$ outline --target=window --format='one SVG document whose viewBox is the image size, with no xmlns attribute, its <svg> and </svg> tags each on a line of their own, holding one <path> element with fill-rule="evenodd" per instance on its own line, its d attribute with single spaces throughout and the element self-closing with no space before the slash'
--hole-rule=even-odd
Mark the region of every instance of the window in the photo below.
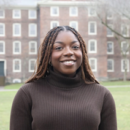
<svg viewBox="0 0 130 130">
<path fill-rule="evenodd" d="M 37 17 L 37 16 L 36 12 L 37 14 L 36 10 L 29 10 L 28 15 L 29 15 L 29 19 L 36 19 Z"/>
<path fill-rule="evenodd" d="M 107 29 L 107 37 L 113 37 L 114 35 L 114 34 L 108 27 Z M 113 29 L 113 25 L 109 24 L 108 26 Z"/>
<path fill-rule="evenodd" d="M 112 13 L 113 12 L 109 11 L 107 13 L 107 19 L 112 19 L 113 17 Z"/>
<path fill-rule="evenodd" d="M 129 60 L 127 59 L 122 59 L 121 62 L 121 72 L 124 72 L 126 68 L 127 72 L 129 72 Z"/>
<path fill-rule="evenodd" d="M 59 7 L 58 7 L 54 6 L 56 7 L 52 7 L 50 8 L 50 12 L 51 14 L 49 15 L 54 16 L 59 16 Z"/>
<path fill-rule="evenodd" d="M 0 41 L 0 54 L 5 54 L 5 42 L 4 41 Z"/>
<path fill-rule="evenodd" d="M 4 10 L 0 9 L 0 18 L 4 18 L 5 17 L 5 13 Z"/>
<path fill-rule="evenodd" d="M 0 36 L 5 36 L 5 24 L 1 23 L 0 24 Z"/>
<path fill-rule="evenodd" d="M 13 36 L 21 36 L 21 25 L 22 24 L 17 23 L 13 24 Z"/>
<path fill-rule="evenodd" d="M 21 83 L 21 79 L 13 79 L 13 83 Z"/>
<path fill-rule="evenodd" d="M 91 53 L 96 53 L 97 51 L 97 41 L 95 40 L 89 40 L 88 45 L 88 52 Z"/>
<path fill-rule="evenodd" d="M 93 72 L 96 72 L 97 70 L 97 59 L 93 58 L 90 58 L 89 61 L 90 66 Z"/>
<path fill-rule="evenodd" d="M 37 36 L 37 25 L 32 23 L 33 24 L 29 24 L 29 35 L 30 37 Z"/>
<path fill-rule="evenodd" d="M 21 60 L 19 59 L 14 59 L 13 62 L 13 72 L 21 72 Z"/>
<path fill-rule="evenodd" d="M 13 54 L 21 54 L 21 42 L 20 41 L 17 41 L 13 42 Z"/>
<path fill-rule="evenodd" d="M 20 17 L 21 19 L 21 10 L 17 9 L 13 10 L 13 18 L 19 19 Z"/>
<path fill-rule="evenodd" d="M 129 54 L 129 45 L 130 47 L 129 43 L 128 43 L 124 41 L 121 43 L 121 49 L 123 54 Z"/>
<path fill-rule="evenodd" d="M 74 21 L 71 21 L 70 23 L 70 27 L 71 27 L 78 31 L 78 22 Z"/>
<path fill-rule="evenodd" d="M 29 62 L 29 72 L 34 72 L 35 68 L 36 60 L 34 59 L 30 59 Z"/>
<path fill-rule="evenodd" d="M 109 41 L 107 43 L 107 54 L 114 54 L 114 51 L 113 42 Z"/>
<path fill-rule="evenodd" d="M 96 35 L 97 33 L 97 27 L 96 22 L 89 22 L 88 25 L 88 34 L 91 35 Z"/>
<path fill-rule="evenodd" d="M 70 7 L 69 12 L 70 16 L 78 16 L 78 8 L 76 7 Z"/>
<path fill-rule="evenodd" d="M 29 41 L 29 54 L 37 54 L 37 43 L 35 41 L 31 41 L 30 43 Z"/>
<path fill-rule="evenodd" d="M 121 33 L 124 37 L 128 37 L 129 35 L 129 26 L 127 25 L 121 25 Z"/>
<path fill-rule="evenodd" d="M 109 72 L 113 72 L 114 70 L 114 63 L 113 59 L 108 59 L 107 62 L 107 71 Z"/>
<path fill-rule="evenodd" d="M 88 16 L 96 16 L 96 12 L 95 8 L 91 7 L 92 8 L 88 8 Z"/>
<path fill-rule="evenodd" d="M 51 21 L 50 29 L 51 27 L 51 29 L 55 27 L 59 26 L 59 22 L 57 21 Z"/>
</svg>

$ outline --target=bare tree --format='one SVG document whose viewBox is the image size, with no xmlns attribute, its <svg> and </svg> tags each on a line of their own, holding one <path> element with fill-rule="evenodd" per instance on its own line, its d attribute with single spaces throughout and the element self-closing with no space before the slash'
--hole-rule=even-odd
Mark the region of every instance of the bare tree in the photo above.
<svg viewBox="0 0 130 130">
<path fill-rule="evenodd" d="M 130 36 L 129 32 L 130 18 L 130 0 L 111 0 L 96 0 L 94 4 L 90 5 L 92 6 L 96 9 L 97 15 L 100 21 L 107 29 L 107 33 L 113 33 L 115 38 L 119 44 L 120 49 L 122 58 L 123 58 L 124 77 L 124 81 L 126 81 L 128 65 L 127 61 L 128 55 L 130 48 Z M 124 40 L 125 42 L 122 45 L 122 43 Z"/>
</svg>

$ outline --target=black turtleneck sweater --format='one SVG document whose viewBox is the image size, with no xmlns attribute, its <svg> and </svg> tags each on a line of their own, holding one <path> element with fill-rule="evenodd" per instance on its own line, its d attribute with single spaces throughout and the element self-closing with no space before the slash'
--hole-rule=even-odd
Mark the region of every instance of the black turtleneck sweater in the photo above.
<svg viewBox="0 0 130 130">
<path fill-rule="evenodd" d="M 85 84 L 78 74 L 74 78 L 66 77 L 52 71 L 48 77 L 40 79 L 34 82 L 28 83 L 22 86 L 18 91 L 15 97 L 12 105 L 10 125 L 10 130 L 117 130 L 115 104 L 112 96 L 110 92 L 104 87 L 98 84 Z"/>
</svg>

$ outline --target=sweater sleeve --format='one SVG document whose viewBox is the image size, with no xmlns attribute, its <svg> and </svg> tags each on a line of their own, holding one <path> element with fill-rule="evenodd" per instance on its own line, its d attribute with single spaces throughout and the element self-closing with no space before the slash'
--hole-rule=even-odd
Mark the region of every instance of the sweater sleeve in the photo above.
<svg viewBox="0 0 130 130">
<path fill-rule="evenodd" d="M 31 100 L 27 94 L 25 94 L 25 92 L 20 88 L 17 93 L 13 101 L 11 112 L 10 121 L 10 130 L 32 130 L 31 127 L 32 118 L 31 117 Z"/>
<path fill-rule="evenodd" d="M 115 103 L 113 98 L 110 92 L 108 91 L 105 96 L 104 99 L 102 110 L 101 115 L 101 121 L 99 126 L 99 130 L 117 130 L 117 125 L 116 116 L 116 112 Z"/>
</svg>

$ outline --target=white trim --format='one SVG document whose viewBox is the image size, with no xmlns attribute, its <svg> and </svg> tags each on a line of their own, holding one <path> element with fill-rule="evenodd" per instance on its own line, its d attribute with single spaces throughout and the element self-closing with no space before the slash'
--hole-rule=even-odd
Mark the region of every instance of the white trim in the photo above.
<svg viewBox="0 0 130 130">
<path fill-rule="evenodd" d="M 108 27 L 107 29 L 107 37 L 113 37 L 114 35 L 114 34 Z M 108 26 L 109 26 L 113 29 L 114 28 L 112 24 L 108 24 Z M 111 35 L 109 34 L 108 36 L 108 31 L 111 31 L 112 34 Z"/>
<path fill-rule="evenodd" d="M 1 37 L 5 36 L 5 24 L 4 23 L 0 23 L 1 26 L 2 24 L 3 28 L 3 34 L 0 34 L 0 37 L 3 36 Z"/>
<path fill-rule="evenodd" d="M 58 24 L 56 25 L 59 26 L 59 21 L 51 21 L 50 24 L 50 29 L 54 28 L 53 27 L 53 23 L 54 23 Z"/>
<path fill-rule="evenodd" d="M 13 79 L 13 83 L 21 83 L 21 79 Z"/>
<path fill-rule="evenodd" d="M 37 54 L 37 42 L 35 41 L 30 41 L 29 44 L 29 54 Z M 30 53 L 31 43 L 35 43 L 35 52 L 31 52 Z"/>
<path fill-rule="evenodd" d="M 30 23 L 28 27 L 29 27 L 28 33 L 29 37 L 36 37 L 37 35 L 37 24 L 35 23 Z M 33 25 L 35 29 L 34 28 L 35 32 L 34 33 L 36 34 L 30 34 L 31 29 L 30 31 L 32 25 Z"/>
<path fill-rule="evenodd" d="M 70 21 L 69 26 L 73 28 L 78 31 L 78 22 L 76 21 Z M 75 24 L 76 28 L 73 27 L 72 24 Z"/>
<path fill-rule="evenodd" d="M 95 58 L 89 58 L 89 63 L 91 68 L 91 60 L 94 60 L 95 64 L 95 69 L 91 69 L 93 68 L 90 69 L 94 72 L 97 72 L 97 59 Z"/>
<path fill-rule="evenodd" d="M 50 7 L 50 16 L 59 16 L 59 7 L 57 6 L 54 6 Z M 53 8 L 56 8 L 57 12 L 57 14 L 53 14 Z"/>
<path fill-rule="evenodd" d="M 121 34 L 125 37 L 129 37 L 129 25 L 122 24 L 121 27 Z M 122 33 L 123 29 L 123 26 L 127 27 L 127 35 L 125 35 Z"/>
<path fill-rule="evenodd" d="M 114 43 L 111 41 L 107 41 L 107 54 L 114 54 Z M 112 45 L 112 52 L 108 52 L 108 43 L 111 43 Z"/>
<path fill-rule="evenodd" d="M 114 60 L 112 59 L 107 59 L 107 72 L 114 72 Z M 111 61 L 112 65 L 112 70 L 108 70 L 108 61 Z"/>
<path fill-rule="evenodd" d="M 1 11 L 3 11 L 3 16 L 0 16 L 0 20 L 1 19 L 5 18 L 5 10 L 1 9 L 0 10 Z"/>
<path fill-rule="evenodd" d="M 6 76 L 7 64 L 5 59 L 0 59 L 0 61 L 4 61 L 4 75 Z"/>
<path fill-rule="evenodd" d="M 13 36 L 19 36 L 17 37 L 21 36 L 21 24 L 19 23 L 14 23 L 13 26 Z M 19 34 L 15 34 L 15 30 L 17 24 L 18 26 Z"/>
<path fill-rule="evenodd" d="M 34 72 L 35 68 L 36 64 L 36 59 L 29 59 L 29 72 Z M 34 61 L 35 62 L 34 69 L 34 70 L 31 70 L 31 61 Z"/>
<path fill-rule="evenodd" d="M 88 10 L 88 16 L 90 17 L 97 16 L 96 9 L 93 7 L 89 7 Z M 95 11 L 95 12 L 92 16 L 91 12 L 91 9 L 94 9 Z"/>
<path fill-rule="evenodd" d="M 35 9 L 32 9 L 28 10 L 28 18 L 31 19 L 36 19 L 37 17 L 37 11 Z M 35 16 L 33 18 L 31 15 L 31 11 L 34 11 L 35 12 Z"/>
<path fill-rule="evenodd" d="M 0 43 L 3 43 L 3 52 L 0 52 L 0 54 L 5 54 L 5 41 L 0 41 Z"/>
<path fill-rule="evenodd" d="M 128 50 L 129 43 L 125 42 L 127 41 L 122 41 L 121 44 L 121 51 L 123 48 L 123 44 L 126 43 L 127 43 L 127 48 Z M 125 54 L 129 54 L 129 49 L 128 52 Z M 123 50 L 122 53 L 124 53 Z"/>
<path fill-rule="evenodd" d="M 123 69 L 123 62 L 125 59 L 121 59 L 121 72 L 122 72 L 126 71 Z M 126 59 L 127 62 L 127 68 L 128 66 L 127 70 L 128 68 L 127 72 L 129 72 L 129 59 Z"/>
<path fill-rule="evenodd" d="M 74 6 L 71 6 L 69 9 L 69 16 L 78 16 L 78 7 Z M 72 11 L 73 8 L 77 9 L 76 10 L 76 14 L 73 14 Z"/>
<path fill-rule="evenodd" d="M 21 54 L 21 42 L 19 41 L 14 41 L 13 44 L 13 54 Z M 19 43 L 19 52 L 15 52 L 15 43 Z"/>
<path fill-rule="evenodd" d="M 14 9 L 13 12 L 13 18 L 16 19 L 20 19 L 21 17 L 21 10 L 19 9 Z M 20 16 L 15 16 L 15 11 L 18 11 L 19 15 Z"/>
<path fill-rule="evenodd" d="M 88 34 L 91 35 L 97 35 L 97 23 L 94 21 L 89 21 L 88 24 Z M 91 30 L 90 25 L 92 23 L 94 23 L 94 28 L 95 32 L 90 32 L 90 28 Z"/>
<path fill-rule="evenodd" d="M 21 72 L 21 59 L 13 59 L 13 72 Z M 19 61 L 19 70 L 15 70 L 15 63 L 14 65 L 15 61 Z"/>
<path fill-rule="evenodd" d="M 97 40 L 92 39 L 88 41 L 88 52 L 91 53 L 97 53 Z M 92 47 L 91 46 L 91 44 L 90 46 L 91 42 L 94 42 L 95 50 L 93 51 L 92 52 L 90 48 Z"/>
</svg>

